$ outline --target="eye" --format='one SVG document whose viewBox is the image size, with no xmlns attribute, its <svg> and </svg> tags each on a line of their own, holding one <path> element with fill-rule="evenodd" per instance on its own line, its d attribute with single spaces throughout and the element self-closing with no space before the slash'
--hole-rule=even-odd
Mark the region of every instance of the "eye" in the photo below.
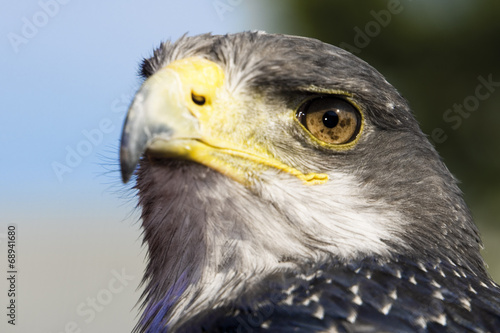
<svg viewBox="0 0 500 333">
<path fill-rule="evenodd" d="M 353 141 L 359 133 L 361 125 L 361 116 L 358 110 L 350 103 L 338 97 L 327 96 L 310 100 L 301 105 L 298 110 L 296 116 L 302 125 L 317 139 L 330 144 L 344 144 Z"/>
</svg>

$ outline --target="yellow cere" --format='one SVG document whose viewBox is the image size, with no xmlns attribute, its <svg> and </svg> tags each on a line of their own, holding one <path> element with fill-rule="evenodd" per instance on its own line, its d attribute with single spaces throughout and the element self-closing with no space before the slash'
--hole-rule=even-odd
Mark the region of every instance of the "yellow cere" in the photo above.
<svg viewBox="0 0 500 333">
<path fill-rule="evenodd" d="M 252 117 L 252 121 L 247 121 L 245 103 L 224 88 L 225 73 L 219 65 L 209 60 L 197 56 L 173 61 L 164 69 L 169 69 L 177 73 L 186 107 L 189 111 L 199 122 L 199 138 L 195 141 L 183 141 L 183 149 L 172 142 L 156 143 L 157 148 L 163 146 L 166 151 L 166 155 L 173 157 L 171 153 L 182 155 L 177 157 L 186 158 L 207 166 L 244 184 L 249 185 L 249 174 L 271 167 L 284 171 L 295 176 L 308 185 L 322 184 L 328 181 L 328 175 L 317 173 L 306 174 L 275 159 L 265 148 L 258 144 L 255 138 L 259 130 L 259 124 L 269 119 Z"/>
<path fill-rule="evenodd" d="M 201 96 L 205 98 L 204 108 L 210 110 L 218 90 L 223 86 L 225 75 L 221 67 L 217 64 L 207 59 L 195 57 L 188 58 L 177 60 L 169 64 L 167 67 L 178 73 L 184 90 L 184 94 L 188 105 L 195 104 L 192 99 L 192 95 L 199 97 Z"/>
</svg>

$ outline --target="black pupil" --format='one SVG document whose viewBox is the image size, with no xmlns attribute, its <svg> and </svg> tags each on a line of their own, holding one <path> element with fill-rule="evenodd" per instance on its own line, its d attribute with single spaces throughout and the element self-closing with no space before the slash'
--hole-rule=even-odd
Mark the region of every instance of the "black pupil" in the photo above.
<svg viewBox="0 0 500 333">
<path fill-rule="evenodd" d="M 333 128 L 337 125 L 339 121 L 339 117 L 338 115 L 335 111 L 329 110 L 324 113 L 323 116 L 322 121 L 323 119 L 323 124 L 328 128 Z"/>
</svg>

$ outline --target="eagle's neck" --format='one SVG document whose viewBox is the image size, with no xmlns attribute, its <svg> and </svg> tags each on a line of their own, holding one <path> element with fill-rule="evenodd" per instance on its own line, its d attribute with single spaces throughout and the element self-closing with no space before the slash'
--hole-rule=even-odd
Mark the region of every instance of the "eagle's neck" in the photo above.
<svg viewBox="0 0 500 333">
<path fill-rule="evenodd" d="M 297 262 L 306 260 L 303 254 L 311 252 L 282 224 L 274 224 L 279 214 L 266 202 L 252 201 L 253 195 L 241 185 L 232 183 L 229 179 L 204 167 L 190 163 L 170 161 L 168 165 L 157 165 L 143 160 L 139 174 L 139 193 L 144 232 L 144 242 L 148 245 L 149 260 L 144 278 L 146 285 L 143 297 L 145 309 L 137 330 L 157 328 L 167 325 L 171 328 L 188 320 L 193 315 L 207 307 L 215 308 L 231 301 L 232 295 L 237 295 L 271 271 L 296 268 Z M 288 239 L 290 248 L 284 251 L 282 241 Z"/>
<path fill-rule="evenodd" d="M 149 261 L 144 279 L 146 284 L 144 295 L 145 310 L 138 330 L 166 327 L 175 328 L 208 309 L 217 309 L 232 303 L 237 297 L 260 283 L 265 278 L 278 272 L 296 272 L 304 267 L 319 266 L 327 262 L 346 262 L 375 256 L 389 259 L 396 253 L 426 260 L 450 260 L 465 268 L 485 272 L 474 239 L 474 228 L 465 231 L 456 227 L 456 222 L 440 219 L 441 215 L 423 210 L 415 218 L 398 208 L 397 203 L 387 202 L 370 192 L 370 187 L 361 185 L 354 176 L 340 173 L 331 176 L 332 180 L 320 186 L 306 186 L 294 179 L 275 173 L 259 175 L 262 180 L 250 189 L 206 167 L 188 162 L 176 161 L 150 162 L 142 161 L 138 177 L 140 203 L 144 230 L 144 241 L 148 244 Z M 456 210 L 454 217 L 460 216 L 465 221 L 462 225 L 473 226 L 467 213 Z M 410 198 L 415 203 L 419 203 L 420 197 Z M 335 193 L 326 198 L 323 193 Z M 451 200 L 444 198 L 443 205 Z M 452 251 L 444 251 L 449 247 L 453 247 Z"/>
<path fill-rule="evenodd" d="M 205 308 L 217 308 L 230 303 L 236 295 L 258 283 L 265 277 L 278 271 L 293 271 L 305 265 L 320 265 L 334 258 L 338 260 L 349 260 L 370 255 L 389 256 L 389 247 L 398 242 L 396 229 L 405 225 L 400 215 L 392 210 L 383 202 L 364 202 L 365 196 L 353 179 L 346 175 L 336 175 L 335 180 L 328 183 L 331 188 L 326 190 L 294 183 L 295 179 L 283 180 L 276 174 L 272 174 L 251 191 L 247 188 L 218 173 L 199 165 L 177 161 L 154 162 L 143 161 L 138 175 L 139 193 L 144 231 L 144 240 L 148 245 L 149 261 L 144 279 L 146 284 L 144 299 L 146 309 L 141 322 L 143 327 L 177 326 Z M 336 197 L 324 198 L 325 193 L 338 193 Z"/>
</svg>

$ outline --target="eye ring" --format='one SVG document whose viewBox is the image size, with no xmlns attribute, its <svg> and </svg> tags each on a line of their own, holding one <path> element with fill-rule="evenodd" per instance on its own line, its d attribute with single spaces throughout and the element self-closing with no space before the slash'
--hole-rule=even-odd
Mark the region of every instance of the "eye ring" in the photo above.
<svg viewBox="0 0 500 333">
<path fill-rule="evenodd" d="M 361 130 L 362 120 L 362 116 L 359 110 L 352 103 L 341 97 L 331 95 L 327 95 L 310 99 L 304 102 L 298 109 L 296 113 L 296 118 L 307 131 L 316 139 L 323 143 L 335 145 L 341 145 L 353 142 L 357 137 Z"/>
</svg>

